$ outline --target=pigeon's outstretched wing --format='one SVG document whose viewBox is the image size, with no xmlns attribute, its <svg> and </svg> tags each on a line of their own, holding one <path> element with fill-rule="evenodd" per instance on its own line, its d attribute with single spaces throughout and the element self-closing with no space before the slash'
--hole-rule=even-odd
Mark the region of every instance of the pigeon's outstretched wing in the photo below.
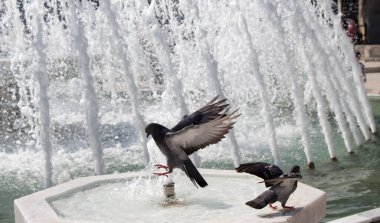
<svg viewBox="0 0 380 223">
<path fill-rule="evenodd" d="M 235 168 L 237 172 L 244 172 L 255 175 L 263 179 L 267 188 L 271 186 L 275 184 L 274 183 L 266 180 L 268 180 L 275 179 L 279 177 L 283 174 L 283 172 L 277 165 L 261 162 L 257 162 L 253 163 L 249 163 L 241 164 L 239 167 Z"/>
<path fill-rule="evenodd" d="M 277 201 L 277 196 L 274 191 L 270 190 L 267 190 L 263 192 L 263 193 L 253 200 L 246 202 L 245 204 L 253 208 L 257 209 L 261 209 L 263 208 L 270 203 L 273 203 Z"/>
<path fill-rule="evenodd" d="M 298 180 L 298 178 L 296 177 L 285 176 L 281 176 L 281 177 L 274 179 L 265 180 L 258 183 L 272 184 L 270 185 L 274 186 L 272 185 L 283 184 L 281 183 L 286 182 Z"/>
<path fill-rule="evenodd" d="M 181 130 L 174 132 L 170 132 L 166 134 L 165 139 L 170 148 L 175 149 L 181 149 L 188 155 L 189 155 L 198 150 L 204 148 L 208 145 L 218 143 L 229 131 L 233 126 L 234 122 L 232 121 L 241 114 L 235 115 L 237 111 L 236 109 L 235 111 L 229 114 L 223 114 L 212 120 L 208 122 L 198 125 L 190 125 L 186 127 Z M 180 154 L 180 151 L 177 151 L 177 154 Z"/>
<path fill-rule="evenodd" d="M 229 109 L 225 109 L 230 105 L 226 103 L 227 99 L 224 99 L 218 100 L 219 96 L 217 96 L 214 98 L 204 106 L 198 110 L 189 115 L 185 115 L 180 122 L 171 129 L 171 131 L 176 132 L 183 129 L 188 126 L 193 125 L 198 125 L 206 123 L 219 117 L 225 115 L 225 113 L 220 113 L 224 110 L 228 110 Z"/>
</svg>

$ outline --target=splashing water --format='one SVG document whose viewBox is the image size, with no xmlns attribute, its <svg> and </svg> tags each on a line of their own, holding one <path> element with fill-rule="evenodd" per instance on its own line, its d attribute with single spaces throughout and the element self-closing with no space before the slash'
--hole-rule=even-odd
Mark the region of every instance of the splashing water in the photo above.
<svg viewBox="0 0 380 223">
<path fill-rule="evenodd" d="M 10 130 L 0 132 L 3 162 L 2 175 L 11 175 L 20 180 L 27 175 L 33 176 L 30 185 L 39 185 L 39 180 L 45 178 L 45 187 L 82 175 L 99 174 L 135 169 L 158 160 L 148 149 L 144 129 L 145 123 L 156 122 L 173 127 L 181 116 L 200 107 L 216 95 L 228 98 L 233 107 L 238 107 L 241 115 L 228 139 L 201 151 L 196 158 L 198 165 L 207 166 L 209 162 L 232 163 L 236 166 L 241 162 L 265 159 L 281 164 L 292 150 L 303 148 L 304 154 L 298 153 L 296 160 L 313 164 L 315 150 L 328 150 L 330 158 L 335 158 L 337 149 L 345 148 L 349 152 L 371 138 L 371 133 L 376 131 L 374 120 L 351 44 L 340 26 L 338 17 L 332 13 L 330 1 L 326 0 L 316 3 L 293 1 L 219 1 L 211 3 L 207 1 L 153 1 L 149 4 L 144 1 L 81 1 L 39 1 L 19 3 L 9 1 L 1 3 L 2 75 L 17 84 L 6 88 L 11 93 L 7 99 L 15 114 L 3 125 L 10 126 Z M 337 143 L 333 138 L 343 139 L 344 145 Z M 319 140 L 325 139 L 327 145 L 320 145 Z M 314 142 L 315 135 L 323 135 Z"/>
<path fill-rule="evenodd" d="M 176 187 L 181 188 L 177 192 L 175 198 L 170 205 L 162 195 L 162 190 L 156 190 L 162 188 L 160 180 L 147 178 L 134 179 L 130 181 L 115 183 L 110 183 L 98 185 L 97 187 L 71 194 L 66 197 L 62 197 L 49 202 L 62 219 L 70 221 L 84 220 L 94 222 L 104 222 L 104 218 L 111 222 L 124 222 L 128 221 L 139 222 L 168 222 L 172 221 L 177 222 L 187 222 L 190 218 L 192 222 L 199 222 L 218 219 L 232 219 L 239 215 L 249 214 L 256 210 L 246 207 L 243 201 L 247 199 L 247 194 L 255 196 L 263 191 L 262 185 L 255 184 L 253 180 L 248 178 L 230 178 L 226 181 L 224 177 L 208 177 L 208 181 L 214 185 L 220 185 L 217 187 L 206 187 L 203 192 L 195 188 L 186 178 L 186 176 L 177 176 L 177 180 Z"/>
</svg>

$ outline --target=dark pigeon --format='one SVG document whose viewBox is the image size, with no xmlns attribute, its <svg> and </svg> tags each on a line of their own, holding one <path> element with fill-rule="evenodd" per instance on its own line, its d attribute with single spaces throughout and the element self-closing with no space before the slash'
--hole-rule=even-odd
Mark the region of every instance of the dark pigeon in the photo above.
<svg viewBox="0 0 380 223">
<path fill-rule="evenodd" d="M 164 168 L 169 171 L 162 173 L 154 173 L 158 175 L 166 175 L 172 172 L 174 168 L 182 169 L 194 184 L 196 186 L 204 187 L 208 185 L 196 168 L 188 156 L 195 152 L 208 146 L 208 145 L 215 144 L 222 140 L 233 126 L 233 120 L 240 115 L 235 113 L 238 111 L 229 112 L 230 108 L 229 104 L 226 104 L 227 99 L 218 100 L 218 96 L 217 96 L 204 106 L 192 114 L 184 116 L 180 122 L 171 129 L 169 129 L 157 123 L 150 123 L 145 129 L 148 138 L 151 134 L 160 151 L 166 156 L 167 162 L 167 166 L 158 164 L 154 166 L 160 168 Z"/>
<path fill-rule="evenodd" d="M 236 169 L 237 172 L 244 172 L 252 174 L 257 176 L 265 180 L 259 183 L 265 182 L 266 187 L 271 187 L 253 200 L 247 202 L 246 205 L 256 209 L 261 209 L 269 204 L 272 209 L 277 209 L 277 207 L 271 205 L 277 201 L 281 202 L 281 204 L 284 210 L 289 209 L 294 209 L 294 207 L 285 205 L 290 195 L 296 190 L 297 186 L 297 180 L 302 178 L 300 171 L 300 167 L 297 165 L 293 166 L 289 172 L 284 174 L 282 170 L 277 166 L 272 164 L 261 162 L 254 163 L 250 163 L 242 164 L 238 167 Z"/>
</svg>

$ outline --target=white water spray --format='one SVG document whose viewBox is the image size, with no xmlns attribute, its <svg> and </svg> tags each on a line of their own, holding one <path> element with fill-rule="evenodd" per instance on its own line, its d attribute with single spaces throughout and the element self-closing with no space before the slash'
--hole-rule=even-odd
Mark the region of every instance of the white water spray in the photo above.
<svg viewBox="0 0 380 223">
<path fill-rule="evenodd" d="M 39 98 L 40 120 L 40 142 L 44 153 L 45 165 L 45 185 L 44 183 L 45 188 L 51 187 L 53 184 L 52 179 L 53 169 L 51 161 L 52 157 L 52 153 L 50 137 L 50 123 L 49 100 L 48 96 L 49 82 L 49 78 L 46 67 L 46 60 L 45 47 L 43 41 L 42 21 L 39 12 L 37 12 L 36 20 L 37 32 L 35 38 L 35 43 L 34 45 L 36 49 L 38 58 L 37 59 L 37 70 L 35 76 L 38 81 L 39 85 Z"/>
<path fill-rule="evenodd" d="M 239 11 L 238 20 L 238 24 L 243 34 L 248 45 L 250 51 L 250 55 L 252 66 L 252 72 L 259 86 L 260 92 L 261 101 L 263 108 L 261 112 L 264 117 L 265 117 L 266 121 L 266 129 L 268 138 L 272 153 L 274 161 L 274 163 L 279 164 L 280 160 L 277 148 L 275 130 L 273 120 L 269 103 L 270 102 L 269 97 L 267 92 L 267 88 L 263 78 L 260 73 L 259 69 L 260 65 L 258 61 L 257 53 L 253 45 L 252 40 L 252 36 L 248 30 L 247 23 L 243 15 Z M 311 153 L 308 157 L 308 162 L 311 163 Z"/>
<path fill-rule="evenodd" d="M 112 50 L 117 53 L 118 57 L 121 59 L 122 63 L 121 63 L 123 71 L 127 81 L 129 94 L 131 95 L 132 107 L 133 115 L 136 124 L 140 132 L 140 139 L 141 145 L 143 149 L 143 153 L 144 161 L 145 165 L 149 163 L 150 159 L 149 160 L 149 155 L 147 147 L 147 143 L 145 135 L 145 122 L 139 110 L 138 93 L 138 89 L 136 86 L 135 81 L 133 75 L 130 70 L 130 64 L 128 60 L 126 55 L 127 49 L 123 51 L 124 46 L 127 47 L 127 45 L 124 41 L 121 33 L 121 30 L 116 18 L 116 15 L 111 8 L 111 4 L 110 4 L 109 0 L 105 0 L 102 7 L 106 16 L 111 27 L 113 36 L 117 39 Z"/>
<path fill-rule="evenodd" d="M 233 153 L 229 153 L 230 144 L 225 141 L 200 151 L 203 166 L 229 165 L 271 158 L 277 163 L 287 160 L 292 153 L 301 158 L 300 162 L 309 162 L 327 152 L 313 146 L 320 144 L 315 139 L 321 130 L 331 159 L 342 151 L 339 141 L 343 140 L 348 151 L 354 151 L 353 139 L 358 146 L 371 137 L 368 127 L 374 132 L 374 124 L 368 100 L 362 90 L 362 85 L 353 56 L 353 50 L 339 24 L 339 18 L 331 14 L 328 1 L 318 1 L 318 5 L 292 0 L 288 2 L 278 1 L 264 3 L 257 1 L 232 3 L 228 1 L 207 2 L 202 0 L 174 3 L 170 1 L 152 1 L 151 5 L 144 1 L 128 0 L 99 1 L 99 6 L 83 0 L 80 8 L 72 0 L 60 5 L 60 10 L 57 2 L 32 2 L 40 8 L 51 7 L 40 15 L 42 29 L 34 21 L 37 17 L 33 11 L 27 11 L 27 17 L 20 19 L 21 11 L 15 3 L 6 13 L 9 23 L 2 21 L 1 28 L 5 24 L 10 31 L 4 34 L 10 57 L 4 56 L 0 62 L 10 60 L 10 72 L 18 84 L 20 118 L 14 121 L 17 125 L 16 131 L 5 135 L 17 139 L 10 152 L 29 149 L 28 154 L 35 152 L 35 140 L 43 136 L 43 123 L 38 122 L 39 111 L 46 111 L 50 103 L 49 117 L 51 125 L 50 136 L 53 149 L 54 182 L 60 182 L 82 174 L 84 168 L 86 174 L 92 174 L 92 168 L 87 168 L 93 161 L 87 143 L 91 144 L 96 162 L 96 173 L 122 171 L 144 166 L 150 159 L 145 148 L 144 129 L 145 121 L 155 121 L 165 124 L 172 124 L 177 121 L 177 114 L 188 114 L 190 109 L 197 108 L 217 94 L 227 96 L 233 107 L 239 107 L 242 115 L 237 119 L 231 139 L 234 146 Z M 39 74 L 34 68 L 37 63 L 46 67 L 46 75 L 50 77 L 49 100 L 39 105 L 38 85 L 30 78 Z M 34 55 L 37 45 L 30 41 L 35 37 L 31 34 L 39 33 L 45 41 L 38 54 L 46 57 L 42 62 Z M 80 104 L 82 79 L 85 88 L 86 113 L 82 112 Z M 343 136 L 331 137 L 336 128 L 328 117 L 334 117 Z M 307 159 L 303 159 L 298 141 L 300 134 Z M 32 3 L 24 1 L 24 7 L 28 8 Z M 240 21 L 236 27 L 235 13 Z M 105 165 L 102 157 L 105 152 Z"/>
<path fill-rule="evenodd" d="M 330 101 L 330 105 L 334 111 L 335 115 L 339 128 L 342 134 L 347 151 L 350 152 L 352 151 L 352 146 L 349 137 L 349 135 L 344 118 L 343 112 L 336 93 L 331 84 L 331 80 L 329 80 L 328 72 L 326 68 L 327 65 L 325 59 L 320 56 L 325 52 L 320 48 L 316 47 L 315 44 L 317 40 L 313 34 L 313 30 L 308 29 L 308 24 L 304 23 L 304 20 L 301 18 L 298 22 L 300 23 L 300 27 L 305 28 L 305 32 L 303 32 L 304 36 L 301 41 L 307 40 L 311 40 L 309 45 L 312 49 L 310 51 L 307 47 L 305 51 L 306 55 L 305 57 L 308 64 L 311 58 L 315 58 L 311 62 L 307 67 L 311 67 L 315 72 L 316 70 L 316 75 L 321 81 L 321 76 L 326 78 L 321 82 L 326 85 L 325 89 L 327 94 Z M 294 7 L 287 8 L 289 9 L 295 10 L 293 13 L 299 15 L 299 9 L 297 5 L 294 5 Z M 295 20 L 293 20 L 292 23 L 295 24 Z M 283 7 L 286 7 L 284 3 Z M 289 18 L 294 18 L 293 16 Z M 307 43 L 303 43 L 306 45 Z"/>
<path fill-rule="evenodd" d="M 195 23 L 193 27 L 198 26 L 198 33 L 197 31 L 198 36 L 196 38 L 199 42 L 200 46 L 202 46 L 200 50 L 201 51 L 202 59 L 206 62 L 208 78 L 210 85 L 214 87 L 217 95 L 218 95 L 222 98 L 226 98 L 222 89 L 222 85 L 220 80 L 218 76 L 218 63 L 212 53 L 212 50 L 207 40 L 206 35 L 206 31 L 202 27 L 201 23 L 201 19 L 199 15 L 199 9 L 197 3 L 191 0 L 188 0 L 187 2 L 189 9 L 187 9 L 193 13 L 188 17 L 193 17 L 193 22 Z M 239 166 L 241 162 L 241 155 L 236 138 L 235 134 L 232 128 L 228 136 L 232 145 L 232 154 L 235 167 Z"/>
<path fill-rule="evenodd" d="M 305 69 L 307 73 L 310 78 L 313 94 L 316 100 L 317 104 L 317 112 L 320 123 L 327 147 L 329 152 L 330 158 L 335 159 L 336 157 L 333 144 L 330 125 L 327 120 L 325 104 L 322 97 L 321 93 L 321 89 L 319 87 L 315 76 L 315 72 L 312 70 L 310 65 L 304 54 L 302 54 L 300 59 L 305 62 Z M 298 114 L 297 118 L 299 118 L 302 127 L 307 132 L 301 131 L 306 135 L 308 135 L 307 128 L 308 130 L 308 122 L 304 105 L 303 95 L 302 94 L 301 89 L 297 82 L 296 71 L 293 66 L 286 66 L 287 70 L 287 73 L 291 79 L 293 95 L 296 106 L 296 114 Z M 292 35 L 294 33 L 289 32 L 286 22 L 282 22 L 276 12 L 271 12 L 267 11 L 266 14 L 271 15 L 276 15 L 278 16 L 271 17 L 274 21 L 275 24 L 282 24 L 279 27 L 279 31 L 283 36 L 284 47 L 283 49 L 288 56 L 285 63 L 290 65 L 291 61 L 289 57 L 295 60 L 300 56 L 292 46 L 292 40 L 296 38 L 296 37 Z M 310 138 L 306 136 L 304 144 L 310 147 Z M 281 7 L 281 3 L 276 7 Z"/>
<path fill-rule="evenodd" d="M 181 114 L 182 116 L 190 114 L 186 104 L 183 94 L 182 89 L 183 89 L 182 84 L 174 69 L 175 65 L 172 60 L 170 48 L 168 41 L 169 41 L 169 37 L 165 30 L 162 29 L 156 19 L 151 17 L 152 15 L 152 11 L 154 11 L 156 2 L 152 1 L 151 5 L 145 9 L 149 11 L 142 14 L 148 16 L 148 18 L 144 19 L 145 27 L 149 27 L 150 24 L 147 24 L 147 19 L 150 19 L 153 25 L 150 31 L 151 39 L 156 42 L 159 47 L 161 52 L 162 58 L 165 62 L 164 65 L 166 74 L 171 84 L 175 94 L 175 99 L 180 106 Z M 196 152 L 191 155 L 191 157 L 196 167 L 200 166 L 201 159 Z"/>
<path fill-rule="evenodd" d="M 94 86 L 93 79 L 90 69 L 90 59 L 88 53 L 88 43 L 86 38 L 84 35 L 84 25 L 81 17 L 77 15 L 76 8 L 74 8 L 78 3 L 74 3 L 74 0 L 68 0 L 71 22 L 69 25 L 72 26 L 72 32 L 75 40 L 73 40 L 79 56 L 81 74 L 84 81 L 85 98 L 87 131 L 88 131 L 90 146 L 93 153 L 93 157 L 95 161 L 95 173 L 98 175 L 104 174 L 104 168 L 103 153 L 100 140 L 99 128 L 98 113 L 99 110 Z"/>
<path fill-rule="evenodd" d="M 341 49 L 344 53 L 345 64 L 352 68 L 352 76 L 354 80 L 355 86 L 352 86 L 353 90 L 355 89 L 355 91 L 351 93 L 357 92 L 359 99 L 364 110 L 365 116 L 368 123 L 371 129 L 372 133 L 376 133 L 376 126 L 373 115 L 371 105 L 370 107 L 369 101 L 366 94 L 366 90 L 363 83 L 362 78 L 361 70 L 357 61 L 355 57 L 354 48 L 348 37 L 341 31 L 342 29 L 340 22 L 336 15 L 333 15 L 332 10 L 328 10 L 328 1 L 323 1 L 319 5 L 324 12 L 331 23 L 321 23 L 325 26 L 321 28 L 326 31 L 325 27 L 332 24 L 334 29 L 334 34 L 338 39 L 341 45 Z M 312 8 L 306 6 L 305 8 L 310 10 Z M 343 70 L 343 74 L 348 73 Z M 331 44 L 332 44 L 332 41 L 327 41 Z M 336 64 L 341 66 L 341 63 Z"/>
<path fill-rule="evenodd" d="M 335 70 L 335 75 L 338 79 L 339 82 L 343 82 L 343 89 L 337 89 L 338 93 L 343 91 L 344 89 L 348 97 L 347 99 L 351 106 L 356 117 L 361 130 L 367 140 L 371 138 L 370 134 L 366 126 L 366 123 L 362 113 L 359 108 L 360 108 L 360 104 L 357 97 L 354 93 L 355 89 L 351 84 L 346 77 L 346 71 L 342 68 L 340 63 L 338 63 L 338 57 L 337 53 L 332 51 L 333 47 L 327 47 L 326 44 L 321 44 L 326 41 L 328 37 L 322 38 L 321 33 L 316 31 L 322 29 L 321 27 L 318 27 L 318 23 L 310 23 L 310 13 L 302 13 L 306 24 L 310 24 L 312 34 L 313 42 L 317 44 L 316 48 L 325 50 L 324 51 L 320 50 L 321 56 L 323 60 L 322 64 L 323 63 L 327 64 L 326 60 L 329 58 L 333 61 L 332 62 L 338 64 L 331 69 Z M 357 65 L 357 61 L 352 61 L 351 65 L 353 65 L 352 69 L 355 69 L 355 65 Z M 333 71 L 329 70 L 329 73 Z M 327 55 L 332 55 L 330 57 Z"/>
</svg>

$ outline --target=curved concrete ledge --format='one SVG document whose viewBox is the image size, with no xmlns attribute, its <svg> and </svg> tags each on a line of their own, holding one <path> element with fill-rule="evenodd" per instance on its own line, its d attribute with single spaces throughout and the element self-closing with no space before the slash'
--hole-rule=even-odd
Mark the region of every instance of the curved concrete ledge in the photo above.
<svg viewBox="0 0 380 223">
<path fill-rule="evenodd" d="M 58 198 L 63 197 L 88 188 L 92 188 L 102 183 L 118 181 L 124 181 L 129 178 L 142 177 L 147 176 L 152 173 L 142 172 L 130 172 L 130 173 L 96 176 L 79 178 L 20 198 L 14 201 L 15 219 L 16 223 L 36 223 L 53 222 L 57 223 L 74 222 L 60 218 L 49 203 Z M 286 222 L 300 223 L 309 222 L 307 223 L 319 222 L 325 216 L 326 204 L 326 193 L 320 190 L 301 183 L 300 182 L 298 188 L 290 198 L 289 203 L 296 205 L 296 210 L 284 213 L 281 209 L 278 211 L 273 211 L 267 208 L 256 211 L 230 219 L 226 219 L 222 222 L 251 222 L 262 223 L 273 222 L 279 223 Z M 221 176 L 227 178 L 248 178 L 252 179 L 253 175 L 243 174 L 238 174 L 234 171 L 226 170 L 220 170 L 200 169 L 200 171 L 205 177 L 210 176 Z M 210 223 L 217 222 L 219 223 L 223 221 L 202 221 Z M 248 196 L 246 200 L 242 201 L 243 205 L 249 198 Z M 74 221 L 79 223 L 85 221 Z"/>
<path fill-rule="evenodd" d="M 380 208 L 376 208 L 368 211 L 363 212 L 353 215 L 338 219 L 328 222 L 329 223 L 372 223 L 380 222 Z"/>
</svg>

